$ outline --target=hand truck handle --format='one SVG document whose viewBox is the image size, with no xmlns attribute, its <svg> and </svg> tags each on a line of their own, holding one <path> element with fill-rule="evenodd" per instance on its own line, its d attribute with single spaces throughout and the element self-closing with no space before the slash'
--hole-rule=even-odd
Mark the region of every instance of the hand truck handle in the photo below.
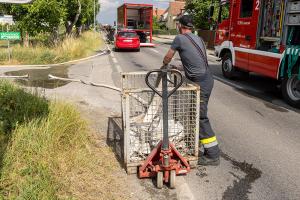
<svg viewBox="0 0 300 200">
<path fill-rule="evenodd" d="M 183 77 L 182 73 L 178 70 L 172 69 L 161 69 L 157 70 L 152 70 L 148 72 L 146 76 L 145 81 L 148 87 L 154 91 L 157 94 L 161 97 L 162 97 L 162 95 L 154 86 L 150 84 L 149 79 L 150 75 L 154 73 L 158 73 L 160 75 L 164 73 L 168 73 L 175 74 L 179 75 L 180 79 L 181 80 L 176 82 L 178 83 L 176 84 L 174 89 L 168 93 L 168 98 L 176 92 L 183 83 Z"/>
</svg>

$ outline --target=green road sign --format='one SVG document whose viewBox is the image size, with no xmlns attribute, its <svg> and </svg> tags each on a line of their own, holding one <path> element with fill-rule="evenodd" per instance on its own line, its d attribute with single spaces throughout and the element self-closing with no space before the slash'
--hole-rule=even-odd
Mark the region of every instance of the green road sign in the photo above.
<svg viewBox="0 0 300 200">
<path fill-rule="evenodd" d="M 0 32 L 0 40 L 20 40 L 21 38 L 20 32 Z"/>
</svg>

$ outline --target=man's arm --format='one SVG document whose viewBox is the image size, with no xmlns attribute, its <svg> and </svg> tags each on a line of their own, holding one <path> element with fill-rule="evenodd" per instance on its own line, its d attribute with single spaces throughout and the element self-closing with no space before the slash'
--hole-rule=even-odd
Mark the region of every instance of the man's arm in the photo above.
<svg viewBox="0 0 300 200">
<path fill-rule="evenodd" d="M 171 49 L 169 49 L 169 50 L 164 58 L 163 63 L 164 65 L 168 65 L 172 60 L 172 59 L 174 56 L 176 52 L 175 50 Z"/>
</svg>

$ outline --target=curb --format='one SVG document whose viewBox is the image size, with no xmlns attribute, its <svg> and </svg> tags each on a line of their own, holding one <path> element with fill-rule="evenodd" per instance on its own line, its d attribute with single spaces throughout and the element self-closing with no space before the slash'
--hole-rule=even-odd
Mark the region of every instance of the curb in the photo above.
<svg viewBox="0 0 300 200">
<path fill-rule="evenodd" d="M 51 64 L 32 65 L 0 65 L 0 68 L 19 67 L 51 67 L 63 65 L 68 64 L 75 63 L 91 59 L 99 56 L 111 54 L 109 53 L 112 51 L 108 50 L 103 50 L 102 52 L 95 55 L 84 58 L 79 59 L 65 62 L 61 63 Z"/>
</svg>

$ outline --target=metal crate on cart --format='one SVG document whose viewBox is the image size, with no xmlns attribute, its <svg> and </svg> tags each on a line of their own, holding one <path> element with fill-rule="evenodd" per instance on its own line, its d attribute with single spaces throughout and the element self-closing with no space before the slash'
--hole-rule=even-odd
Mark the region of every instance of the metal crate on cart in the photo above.
<svg viewBox="0 0 300 200">
<path fill-rule="evenodd" d="M 128 174 L 137 173 L 137 169 L 161 140 L 163 136 L 162 105 L 161 97 L 155 94 L 145 83 L 146 72 L 122 73 L 122 102 L 123 138 L 124 142 L 123 159 Z M 200 103 L 200 88 L 196 85 L 185 81 L 183 85 L 169 98 L 169 115 L 168 119 L 169 129 L 169 138 L 176 148 L 188 161 L 193 168 L 196 165 L 198 157 L 199 129 Z M 152 74 L 150 78 L 154 86 L 159 84 L 158 74 Z M 176 76 L 170 77 L 170 86 L 176 82 Z M 161 91 L 159 87 L 156 90 Z"/>
</svg>

